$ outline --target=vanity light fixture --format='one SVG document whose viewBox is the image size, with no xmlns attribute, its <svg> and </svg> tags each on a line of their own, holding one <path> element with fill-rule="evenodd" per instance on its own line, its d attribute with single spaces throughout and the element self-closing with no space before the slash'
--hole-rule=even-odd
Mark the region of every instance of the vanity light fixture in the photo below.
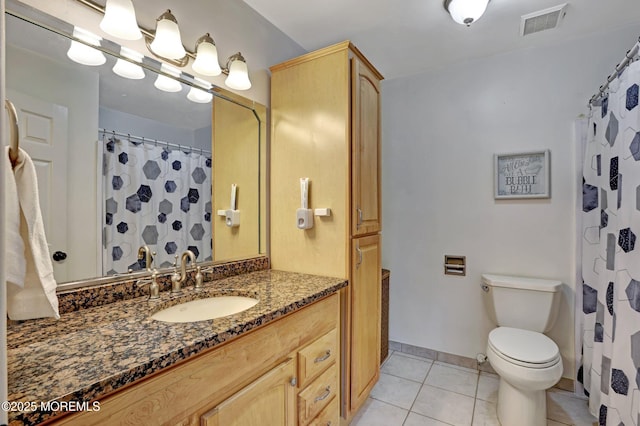
<svg viewBox="0 0 640 426">
<path fill-rule="evenodd" d="M 184 67 L 189 63 L 190 59 L 194 60 L 192 67 L 195 73 L 208 76 L 217 76 L 222 72 L 228 76 L 224 83 L 230 88 L 236 90 L 247 90 L 252 87 L 248 74 L 248 68 L 245 60 L 239 52 L 228 59 L 225 68 L 221 69 L 218 59 L 216 45 L 209 34 L 199 38 L 196 43 L 194 52 L 185 49 L 182 43 L 179 26 L 175 17 L 168 8 L 157 20 L 155 32 L 137 24 L 132 0 L 107 0 L 105 7 L 93 0 L 75 0 L 79 3 L 105 16 L 100 24 L 100 28 L 107 33 L 116 37 L 124 39 L 135 39 L 131 37 L 137 36 L 138 32 L 142 33 L 148 50 L 162 60 L 177 67 Z M 461 0 L 446 0 L 445 5 L 449 2 Z M 123 18 L 111 18 L 118 15 Z M 121 27 L 128 27 L 126 31 Z"/>
<path fill-rule="evenodd" d="M 70 48 L 67 52 L 67 56 L 74 61 L 81 64 L 91 66 L 98 66 L 103 64 L 106 62 L 106 58 L 102 52 L 86 44 L 73 40 L 72 39 Z M 98 36 L 90 32 L 78 27 L 74 27 L 73 32 L 74 37 L 84 42 L 94 46 L 100 46 L 101 38 Z"/>
<path fill-rule="evenodd" d="M 195 46 L 196 50 L 196 58 L 192 66 L 194 71 L 200 74 L 208 76 L 215 76 L 220 75 L 222 71 L 219 65 L 217 49 L 214 42 L 209 33 L 207 33 L 198 39 Z"/>
<path fill-rule="evenodd" d="M 100 28 L 107 33 L 115 37 L 126 40 L 137 40 L 142 38 L 142 34 L 138 26 L 134 8 L 131 0 L 106 0 L 104 16 L 100 24 Z"/>
<path fill-rule="evenodd" d="M 212 85 L 208 82 L 198 78 L 194 77 L 195 82 L 199 87 L 192 86 L 187 96 L 188 99 L 194 102 L 199 103 L 210 103 L 214 95 L 207 90 L 210 90 Z"/>
<path fill-rule="evenodd" d="M 122 77 L 130 79 L 144 79 L 145 74 L 141 66 L 129 61 L 125 59 L 119 58 L 113 68 L 113 72 Z M 142 63 L 143 55 L 124 46 L 121 49 L 121 56 L 135 62 Z"/>
<path fill-rule="evenodd" d="M 483 15 L 486 10 L 489 0 L 445 0 L 444 5 L 445 8 L 451 16 L 454 21 L 463 25 L 469 26 Z"/>
<path fill-rule="evenodd" d="M 178 81 L 174 79 L 168 77 L 159 73 L 154 85 L 157 89 L 168 92 L 178 92 L 182 90 L 182 84 Z M 161 67 L 161 71 L 172 76 L 177 78 L 180 77 L 180 71 L 172 67 L 162 63 Z"/>
<path fill-rule="evenodd" d="M 244 57 L 239 52 L 228 58 L 227 66 L 223 72 L 228 75 L 224 84 L 233 89 L 240 90 L 247 90 L 251 87 L 251 83 L 248 77 L 248 69 Z"/>
<path fill-rule="evenodd" d="M 158 56 L 174 60 L 180 60 L 186 56 L 186 51 L 182 44 L 179 27 L 176 19 L 168 8 L 157 20 L 156 25 L 156 32 L 153 40 L 148 46 L 152 53 Z"/>
</svg>

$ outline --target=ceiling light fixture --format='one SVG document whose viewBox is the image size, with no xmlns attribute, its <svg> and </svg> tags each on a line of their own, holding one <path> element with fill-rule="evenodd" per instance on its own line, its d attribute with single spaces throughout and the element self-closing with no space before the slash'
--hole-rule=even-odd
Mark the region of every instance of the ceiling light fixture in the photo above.
<svg viewBox="0 0 640 426">
<path fill-rule="evenodd" d="M 155 36 L 149 47 L 152 53 L 163 58 L 179 60 L 186 56 L 186 51 L 182 44 L 179 27 L 176 19 L 168 8 L 157 20 Z"/>
<path fill-rule="evenodd" d="M 100 28 L 108 34 L 121 39 L 128 40 L 137 40 L 142 38 L 142 34 L 138 26 L 134 8 L 131 0 L 107 0 L 105 7 L 105 13 L 103 18 L 100 23 Z"/>
<path fill-rule="evenodd" d="M 123 46 L 121 49 L 121 56 L 134 62 L 128 62 L 126 59 L 119 58 L 113 68 L 113 72 L 122 77 L 130 79 L 144 79 L 145 74 L 141 66 L 134 63 L 135 62 L 142 63 L 143 55 L 137 52 Z"/>
<path fill-rule="evenodd" d="M 445 0 L 444 7 L 451 16 L 454 21 L 460 24 L 468 26 L 475 22 L 483 15 L 486 10 L 489 0 Z"/>
<path fill-rule="evenodd" d="M 101 38 L 98 36 L 90 32 L 78 27 L 74 27 L 72 36 L 81 41 L 72 40 L 70 48 L 67 52 L 67 56 L 74 61 L 81 64 L 91 66 L 98 66 L 103 64 L 106 62 L 106 58 L 102 52 L 89 45 L 100 46 Z"/>
<path fill-rule="evenodd" d="M 251 87 L 251 83 L 248 77 L 248 69 L 244 57 L 239 52 L 228 58 L 227 67 L 222 71 L 228 75 L 224 84 L 233 89 L 240 90 L 247 90 Z"/>
</svg>

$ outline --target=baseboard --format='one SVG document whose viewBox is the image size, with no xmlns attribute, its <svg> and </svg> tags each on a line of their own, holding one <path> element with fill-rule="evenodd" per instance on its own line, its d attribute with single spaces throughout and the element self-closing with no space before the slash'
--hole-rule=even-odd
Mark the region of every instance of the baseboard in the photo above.
<svg viewBox="0 0 640 426">
<path fill-rule="evenodd" d="M 421 347 L 393 341 L 389 341 L 389 350 L 395 351 L 425 358 L 480 371 L 489 373 L 496 374 L 488 361 L 481 363 L 475 359 Z M 574 393 L 574 380 L 564 377 L 553 387 Z"/>
</svg>

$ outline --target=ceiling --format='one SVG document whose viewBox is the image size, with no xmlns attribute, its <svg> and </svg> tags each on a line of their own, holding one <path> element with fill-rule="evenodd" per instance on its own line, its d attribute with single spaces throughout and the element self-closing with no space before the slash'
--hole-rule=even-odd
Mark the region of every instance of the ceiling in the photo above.
<svg viewBox="0 0 640 426">
<path fill-rule="evenodd" d="M 416 74 L 472 59 L 496 55 L 515 50 L 560 43 L 594 33 L 632 25 L 640 26 L 640 4 L 638 0 L 569 0 L 565 18 L 558 28 L 520 37 L 520 16 L 562 4 L 563 0 L 491 0 L 483 17 L 469 27 L 455 23 L 444 9 L 442 0 L 327 0 L 314 2 L 293 0 L 243 0 L 251 7 L 308 51 L 314 50 L 344 40 L 351 40 L 387 79 Z M 620 56 L 625 55 L 622 47 Z"/>
</svg>

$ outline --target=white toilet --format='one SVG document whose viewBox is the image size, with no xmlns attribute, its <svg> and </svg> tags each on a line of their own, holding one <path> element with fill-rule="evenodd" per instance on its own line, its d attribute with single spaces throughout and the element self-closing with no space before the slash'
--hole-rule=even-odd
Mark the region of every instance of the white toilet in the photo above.
<svg viewBox="0 0 640 426">
<path fill-rule="evenodd" d="M 499 275 L 482 274 L 482 286 L 485 303 L 489 316 L 498 326 L 489 333 L 487 352 L 489 362 L 500 378 L 497 410 L 498 418 L 502 426 L 546 426 L 547 422 L 545 391 L 560 380 L 563 370 L 562 361 L 557 344 L 542 333 L 551 329 L 556 319 L 561 295 L 560 291 L 562 283 L 560 281 Z"/>
</svg>

